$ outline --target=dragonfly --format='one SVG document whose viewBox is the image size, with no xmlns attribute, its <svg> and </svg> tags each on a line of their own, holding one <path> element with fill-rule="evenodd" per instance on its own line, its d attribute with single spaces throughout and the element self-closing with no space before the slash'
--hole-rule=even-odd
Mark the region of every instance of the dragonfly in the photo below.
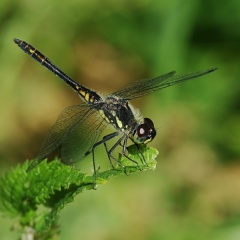
<svg viewBox="0 0 240 240">
<path fill-rule="evenodd" d="M 137 162 L 128 156 L 127 148 L 129 140 L 136 145 L 143 157 L 139 146 L 145 145 L 153 140 L 156 135 L 156 129 L 153 122 L 150 118 L 144 118 L 137 109 L 133 107 L 129 101 L 152 93 L 182 82 L 208 74 L 216 70 L 218 68 L 212 68 L 182 75 L 175 75 L 176 71 L 172 71 L 160 76 L 149 79 L 144 79 L 131 82 L 128 86 L 110 94 L 103 95 L 78 83 L 66 74 L 49 59 L 34 47 L 22 40 L 15 38 L 14 42 L 26 53 L 61 79 L 66 83 L 79 95 L 83 102 L 79 105 L 70 106 L 61 112 L 56 121 L 46 136 L 38 153 L 35 160 L 29 165 L 28 172 L 40 163 L 52 153 L 60 148 L 61 150 L 61 161 L 66 164 L 72 164 L 85 158 L 87 155 L 92 154 L 94 176 L 96 177 L 95 149 L 100 145 L 104 145 L 109 160 L 114 169 L 114 160 L 124 168 L 118 160 L 113 155 L 114 150 L 120 145 L 122 149 L 122 155 L 137 164 Z M 108 125 L 112 126 L 113 131 L 100 139 L 100 135 Z M 115 143 L 108 149 L 107 142 L 112 139 L 116 139 Z"/>
</svg>

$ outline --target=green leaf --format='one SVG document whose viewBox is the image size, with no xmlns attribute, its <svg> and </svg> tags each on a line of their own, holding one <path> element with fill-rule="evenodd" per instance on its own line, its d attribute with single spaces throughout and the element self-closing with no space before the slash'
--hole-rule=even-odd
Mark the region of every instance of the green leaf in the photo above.
<svg viewBox="0 0 240 240">
<path fill-rule="evenodd" d="M 6 215 L 14 218 L 18 217 L 19 221 L 18 228 L 23 229 L 34 229 L 35 234 L 52 234 L 57 225 L 57 217 L 60 211 L 68 203 L 72 202 L 75 196 L 85 190 L 91 190 L 95 188 L 97 184 L 106 184 L 108 180 L 112 177 L 124 174 L 131 174 L 135 172 L 155 169 L 156 163 L 155 159 L 158 153 L 156 149 L 140 146 L 142 154 L 140 154 L 136 146 L 133 145 L 128 148 L 128 156 L 132 161 L 125 157 L 119 155 L 119 163 L 116 168 L 101 172 L 97 172 L 95 181 L 94 175 L 89 175 L 82 173 L 78 170 L 66 165 L 62 164 L 59 160 L 55 160 L 49 163 L 45 160 L 43 161 L 30 171 L 26 172 L 31 162 L 27 161 L 22 165 L 19 165 L 3 176 L 0 180 L 0 208 Z M 141 160 L 143 155 L 145 161 Z"/>
</svg>

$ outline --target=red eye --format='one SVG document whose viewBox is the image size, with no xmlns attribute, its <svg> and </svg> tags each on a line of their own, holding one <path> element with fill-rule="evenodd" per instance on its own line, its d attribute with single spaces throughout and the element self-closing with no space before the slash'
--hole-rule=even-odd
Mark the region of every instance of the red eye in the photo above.
<svg viewBox="0 0 240 240">
<path fill-rule="evenodd" d="M 148 130 L 149 130 L 147 125 L 145 123 L 140 125 L 139 124 L 137 131 L 137 133 L 139 137 L 143 137 L 148 134 Z"/>
<path fill-rule="evenodd" d="M 139 125 L 137 129 L 137 135 L 140 140 L 140 142 L 144 143 L 152 140 L 156 135 L 156 130 L 155 130 L 153 122 L 148 118 L 144 118 L 144 123 Z"/>
</svg>

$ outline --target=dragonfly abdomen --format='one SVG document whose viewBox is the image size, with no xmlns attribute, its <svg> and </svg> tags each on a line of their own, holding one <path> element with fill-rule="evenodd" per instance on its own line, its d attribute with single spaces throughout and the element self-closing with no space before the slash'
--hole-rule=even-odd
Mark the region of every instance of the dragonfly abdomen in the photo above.
<svg viewBox="0 0 240 240">
<path fill-rule="evenodd" d="M 102 99 L 96 92 L 94 92 L 87 88 L 81 85 L 77 84 L 78 85 L 74 86 L 75 92 L 76 90 L 79 95 L 83 100 L 84 101 L 90 105 L 93 104 L 99 103 Z"/>
<path fill-rule="evenodd" d="M 98 102 L 102 99 L 101 98 L 96 92 L 94 92 L 87 88 L 79 84 L 72 79 L 68 76 L 62 71 L 45 56 L 35 48 L 26 42 L 15 38 L 14 41 L 23 51 L 29 55 L 38 62 L 44 66 L 49 70 L 59 77 L 65 82 L 72 88 L 76 91 L 77 91 L 81 98 L 86 102 L 90 104 L 93 104 Z"/>
</svg>

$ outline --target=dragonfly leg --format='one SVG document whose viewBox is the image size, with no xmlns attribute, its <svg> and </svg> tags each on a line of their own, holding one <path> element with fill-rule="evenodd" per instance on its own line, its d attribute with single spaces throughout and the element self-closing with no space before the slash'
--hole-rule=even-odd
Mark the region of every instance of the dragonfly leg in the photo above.
<svg viewBox="0 0 240 240">
<path fill-rule="evenodd" d="M 94 144 L 91 151 L 92 151 L 93 169 L 94 167 L 94 180 L 95 184 L 93 185 L 96 185 L 96 169 L 95 154 L 95 148 L 100 145 L 103 144 L 105 145 L 105 149 L 107 150 L 106 144 L 107 141 L 119 135 L 119 132 L 116 132 L 112 133 L 108 135 L 104 136 L 102 140 Z M 110 160 L 110 158 L 108 152 L 108 150 L 107 153 Z M 111 164 L 112 166 L 112 163 Z"/>
<path fill-rule="evenodd" d="M 122 151 L 122 155 L 137 165 L 138 165 L 137 161 L 134 160 L 129 157 L 128 156 L 126 153 L 127 147 L 127 143 L 128 137 L 127 137 L 124 139 Z"/>
<path fill-rule="evenodd" d="M 141 156 L 141 160 L 144 165 L 148 166 L 148 165 L 146 161 L 142 151 L 139 146 L 139 144 L 135 143 L 136 148 L 137 146 L 138 152 L 139 152 Z"/>
<path fill-rule="evenodd" d="M 112 164 L 112 160 L 110 159 L 112 159 L 117 162 L 120 166 L 124 168 L 126 166 L 123 166 L 113 155 L 112 157 L 112 152 L 115 150 L 118 145 L 120 145 L 123 139 L 127 137 L 124 135 L 120 138 L 119 138 L 117 142 L 113 145 L 109 151 L 107 151 L 108 156 L 111 163 L 113 167 L 114 168 L 113 164 Z"/>
</svg>

